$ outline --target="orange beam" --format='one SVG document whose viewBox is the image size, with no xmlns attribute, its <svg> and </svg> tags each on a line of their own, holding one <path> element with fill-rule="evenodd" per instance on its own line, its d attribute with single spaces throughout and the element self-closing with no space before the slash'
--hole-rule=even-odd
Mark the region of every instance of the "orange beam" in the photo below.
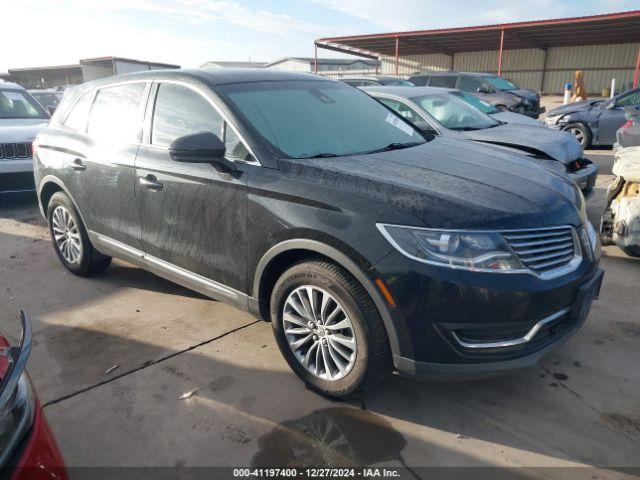
<svg viewBox="0 0 640 480">
<path fill-rule="evenodd" d="M 633 87 L 637 89 L 639 81 L 640 73 L 640 49 L 639 47 L 636 65 L 634 73 L 634 80 Z"/>
<path fill-rule="evenodd" d="M 395 75 L 398 76 L 399 74 L 399 37 L 396 36 L 395 49 Z"/>
<path fill-rule="evenodd" d="M 500 46 L 499 50 L 498 69 L 498 76 L 501 76 L 502 66 L 503 53 L 504 41 L 505 32 L 504 27 L 501 31 Z"/>
</svg>

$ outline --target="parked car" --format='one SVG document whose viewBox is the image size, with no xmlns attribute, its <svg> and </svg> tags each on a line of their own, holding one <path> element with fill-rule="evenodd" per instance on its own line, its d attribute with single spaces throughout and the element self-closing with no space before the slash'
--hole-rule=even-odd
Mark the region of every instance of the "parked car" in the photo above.
<svg viewBox="0 0 640 480">
<path fill-rule="evenodd" d="M 507 151 L 452 138 L 425 135 L 360 90 L 331 79 L 290 72 L 220 69 L 141 72 L 83 84 L 64 98 L 50 124 L 36 139 L 35 172 L 41 209 L 48 221 L 54 249 L 63 265 L 73 274 L 90 275 L 106 269 L 113 255 L 214 298 L 221 299 L 271 322 L 279 349 L 294 372 L 318 392 L 340 398 L 372 387 L 392 371 L 419 376 L 479 376 L 532 365 L 553 347 L 571 336 L 582 325 L 602 280 L 597 235 L 585 215 L 584 196 L 573 183 Z"/>
<path fill-rule="evenodd" d="M 597 99 L 571 103 L 550 110 L 544 120 L 545 124 L 550 127 L 573 133 L 584 148 L 601 145 L 613 145 L 616 139 L 616 132 L 625 122 L 625 107 L 640 107 L 640 87 L 622 93 L 608 100 Z"/>
<path fill-rule="evenodd" d="M 398 77 L 377 75 L 371 75 L 367 76 L 357 76 L 343 77 L 338 79 L 354 87 L 369 86 L 393 85 L 398 86 L 414 86 L 411 82 Z"/>
<path fill-rule="evenodd" d="M 508 124 L 491 117 L 462 99 L 453 92 L 431 87 L 363 87 L 365 91 L 423 131 L 449 137 L 462 138 L 518 151 L 532 161 L 541 165 L 576 182 L 585 194 L 591 193 L 597 177 L 598 166 L 582 156 L 582 150 L 576 139 L 564 132 L 558 132 L 539 125 Z"/>
<path fill-rule="evenodd" d="M 2 352 L 0 358 L 0 475 L 11 480 L 67 480 L 67 474 L 59 448 L 48 424 L 32 383 L 25 369 L 31 351 L 32 339 L 30 318 L 24 312 L 20 312 L 22 331 L 19 346 L 11 346 L 6 337 L 0 335 L 0 348 Z"/>
<path fill-rule="evenodd" d="M 617 140 L 614 146 L 615 151 L 616 149 L 634 146 L 640 146 L 640 107 L 628 107 L 625 109 L 627 121 L 617 130 L 616 135 Z"/>
<path fill-rule="evenodd" d="M 53 114 L 64 94 L 64 91 L 61 91 L 53 89 L 44 89 L 40 90 L 29 90 L 29 92 L 38 102 L 49 114 Z"/>
<path fill-rule="evenodd" d="M 6 82 L 0 82 L 0 193 L 30 191 L 34 191 L 33 176 L 32 149 L 31 144 L 37 133 L 46 126 L 50 116 L 35 99 L 23 88 L 17 84 Z"/>
<path fill-rule="evenodd" d="M 472 94 L 496 107 L 499 111 L 510 111 L 528 116 L 537 119 L 546 109 L 540 106 L 540 96 L 538 92 L 528 89 L 522 89 L 512 82 L 500 76 L 484 73 L 452 72 L 425 72 L 407 78 L 410 82 L 417 86 L 423 86 L 455 88 Z"/>
<path fill-rule="evenodd" d="M 640 145 L 626 148 L 620 148 L 615 155 L 615 160 L 612 171 L 616 177 L 614 181 L 608 188 L 606 200 L 606 206 L 603 214 L 601 226 L 601 234 L 602 240 L 605 245 L 615 244 L 628 255 L 640 258 Z"/>
</svg>

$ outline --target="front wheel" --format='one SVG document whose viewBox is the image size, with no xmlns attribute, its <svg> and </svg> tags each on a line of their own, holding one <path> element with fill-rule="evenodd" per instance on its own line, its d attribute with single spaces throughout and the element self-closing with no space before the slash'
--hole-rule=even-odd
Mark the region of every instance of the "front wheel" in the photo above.
<svg viewBox="0 0 640 480">
<path fill-rule="evenodd" d="M 111 262 L 111 257 L 104 256 L 95 250 L 89 240 L 88 235 L 80 217 L 69 197 L 64 192 L 56 192 L 50 199 L 47 210 L 47 215 L 52 243 L 58 257 L 66 269 L 79 276 L 88 276 L 99 272 L 107 268 Z"/>
<path fill-rule="evenodd" d="M 566 125 L 563 130 L 568 132 L 574 135 L 576 139 L 583 149 L 585 149 L 589 147 L 591 143 L 591 134 L 588 128 L 583 124 L 579 123 L 575 123 Z"/>
<path fill-rule="evenodd" d="M 314 390 L 335 398 L 343 398 L 372 388 L 391 373 L 391 357 L 388 339 L 378 311 L 370 297 L 359 283 L 344 269 L 334 264 L 320 260 L 298 263 L 285 272 L 276 283 L 271 296 L 270 315 L 274 334 L 280 350 L 293 371 Z"/>
</svg>

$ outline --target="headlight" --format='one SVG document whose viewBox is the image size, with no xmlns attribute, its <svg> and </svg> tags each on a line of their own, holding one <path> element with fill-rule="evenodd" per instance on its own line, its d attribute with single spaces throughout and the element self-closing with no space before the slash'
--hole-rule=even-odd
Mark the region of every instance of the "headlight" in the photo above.
<svg viewBox="0 0 640 480">
<path fill-rule="evenodd" d="M 0 414 L 0 467 L 4 467 L 20 444 L 25 435 L 32 426 L 34 421 L 35 411 L 35 396 L 32 385 L 26 375 L 23 373 L 12 395 Z"/>
<path fill-rule="evenodd" d="M 495 232 L 448 231 L 414 227 L 408 227 L 384 224 L 377 224 L 378 228 L 388 241 L 401 253 L 409 258 L 428 264 L 478 271 L 508 271 L 525 269 L 523 265 L 500 234 Z"/>
<path fill-rule="evenodd" d="M 588 241 L 589 246 L 590 246 L 593 253 L 593 258 L 597 260 L 600 256 L 600 246 L 599 237 L 594 227 L 590 221 L 586 219 L 585 226 L 585 230 Z"/>
</svg>

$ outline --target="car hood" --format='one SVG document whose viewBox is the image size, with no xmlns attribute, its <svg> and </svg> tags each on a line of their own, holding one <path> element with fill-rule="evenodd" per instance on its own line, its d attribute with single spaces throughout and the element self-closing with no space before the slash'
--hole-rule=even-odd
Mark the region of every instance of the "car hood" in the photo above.
<svg viewBox="0 0 640 480">
<path fill-rule="evenodd" d="M 416 147 L 372 154 L 331 158 L 279 160 L 280 167 L 285 175 L 327 187 L 334 191 L 345 192 L 365 198 L 371 209 L 376 209 L 376 201 L 393 207 L 391 211 L 409 212 L 429 226 L 439 228 L 516 229 L 580 223 L 579 207 L 580 197 L 573 183 L 538 166 L 521 156 L 497 149 L 451 138 L 437 137 L 431 141 Z M 393 223 L 394 218 L 380 218 L 379 221 Z"/>
<path fill-rule="evenodd" d="M 0 119 L 0 143 L 17 142 L 31 142 L 41 130 L 46 127 L 48 120 L 46 119 Z"/>
<path fill-rule="evenodd" d="M 624 178 L 625 180 L 633 182 L 640 182 L 640 146 L 634 146 L 632 147 L 622 148 L 615 153 L 615 162 L 612 169 L 613 174 Z"/>
<path fill-rule="evenodd" d="M 540 126 L 541 122 L 528 116 L 508 111 L 500 111 L 492 114 L 490 116 L 502 122 L 513 124 L 518 124 Z"/>
<path fill-rule="evenodd" d="M 513 90 L 508 90 L 509 92 L 517 95 L 521 97 L 529 99 L 536 100 L 540 97 L 539 96 L 538 92 L 528 89 L 515 89 Z"/>
<path fill-rule="evenodd" d="M 603 100 L 587 100 L 583 101 L 575 102 L 560 106 L 552 109 L 547 112 L 547 116 L 553 116 L 563 114 L 585 111 L 587 111 L 597 107 Z"/>
<path fill-rule="evenodd" d="M 477 141 L 506 146 L 519 149 L 527 153 L 556 160 L 566 164 L 582 156 L 582 148 L 573 135 L 566 132 L 552 129 L 538 125 L 526 125 L 510 123 L 486 129 L 464 132 L 466 138 Z"/>
</svg>

